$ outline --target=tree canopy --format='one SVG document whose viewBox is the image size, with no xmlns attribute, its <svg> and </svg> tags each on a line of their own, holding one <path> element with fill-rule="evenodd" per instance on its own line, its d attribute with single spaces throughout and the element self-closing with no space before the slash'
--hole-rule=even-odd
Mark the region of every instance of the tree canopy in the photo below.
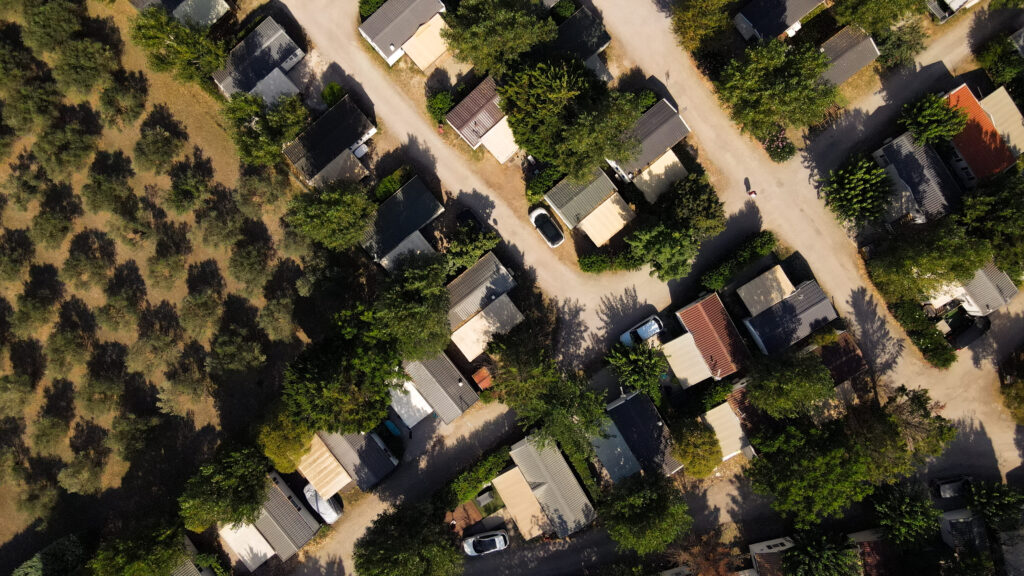
<svg viewBox="0 0 1024 576">
<path fill-rule="evenodd" d="M 457 546 L 454 534 L 443 521 L 443 512 L 427 502 L 404 502 L 378 516 L 363 535 L 356 541 L 353 558 L 356 572 L 363 576 L 456 576 L 462 573 L 464 556 Z"/>
<path fill-rule="evenodd" d="M 900 124 L 911 133 L 916 143 L 922 146 L 948 141 L 963 131 L 967 124 L 968 116 L 965 110 L 950 106 L 948 99 L 940 94 L 930 94 L 916 102 L 905 105 L 899 120 Z"/>
<path fill-rule="evenodd" d="M 622 550 L 629 550 L 641 555 L 662 552 L 678 537 L 689 530 L 693 522 L 681 493 L 670 481 L 660 474 L 637 475 L 615 483 L 610 495 L 601 507 L 600 515 L 609 534 Z"/>
<path fill-rule="evenodd" d="M 746 390 L 750 403 L 774 418 L 791 418 L 812 413 L 817 409 L 824 400 L 834 397 L 834 383 L 831 374 L 816 354 L 791 354 L 762 360 L 751 373 L 753 380 Z"/>
<path fill-rule="evenodd" d="M 540 5 L 529 0 L 462 0 L 454 11 L 443 13 L 447 27 L 440 32 L 456 59 L 473 64 L 474 68 L 500 78 L 516 68 L 521 57 L 537 46 L 553 40 L 557 35 L 557 27 Z"/>
<path fill-rule="evenodd" d="M 612 368 L 620 384 L 646 394 L 656 403 L 660 404 L 662 396 L 661 385 L 661 377 L 668 371 L 668 362 L 661 350 L 644 343 L 628 347 L 618 342 L 605 358 Z"/>
<path fill-rule="evenodd" d="M 1017 530 L 1021 524 L 1021 511 L 1024 506 L 1024 494 L 1012 487 L 1000 482 L 972 482 L 967 487 L 967 504 L 970 509 L 984 518 L 986 523 L 992 530 L 1002 532 Z"/>
<path fill-rule="evenodd" d="M 882 34 L 908 15 L 924 12 L 924 4 L 916 0 L 839 0 L 831 11 L 840 24 L 851 24 L 859 26 L 871 34 Z"/>
<path fill-rule="evenodd" d="M 262 96 L 244 93 L 236 93 L 224 107 L 223 113 L 229 125 L 229 129 L 243 163 L 256 166 L 270 166 L 279 163 L 282 157 L 282 146 L 296 137 L 306 126 L 309 115 L 300 95 L 283 97 L 268 106 Z"/>
<path fill-rule="evenodd" d="M 451 329 L 448 319 L 450 299 L 446 283 L 448 267 L 443 257 L 437 256 L 416 255 L 409 258 L 399 259 L 397 272 L 385 289 L 379 294 L 375 303 L 376 319 L 395 342 L 400 356 L 407 361 L 427 360 L 441 353 L 450 341 Z"/>
<path fill-rule="evenodd" d="M 838 170 L 831 172 L 828 181 L 823 187 L 828 206 L 840 220 L 858 226 L 878 220 L 884 213 L 889 204 L 894 189 L 885 171 L 872 160 L 864 155 L 852 159 L 844 166 Z"/>
<path fill-rule="evenodd" d="M 861 576 L 862 570 L 858 549 L 848 537 L 830 537 L 819 532 L 797 534 L 794 538 L 795 546 L 783 552 L 783 564 L 788 575 L 799 576 Z"/>
<path fill-rule="evenodd" d="M 873 511 L 887 541 L 900 549 L 918 549 L 932 541 L 939 532 L 939 521 L 940 511 L 936 508 L 927 492 L 918 484 L 901 483 L 884 487 L 873 499 Z"/>
<path fill-rule="evenodd" d="M 353 247 L 362 241 L 376 212 L 376 206 L 369 197 L 365 189 L 357 184 L 349 182 L 337 182 L 304 194 L 299 194 L 291 201 L 286 217 L 288 222 L 299 234 L 332 250 L 342 250 Z"/>
<path fill-rule="evenodd" d="M 224 47 L 208 35 L 205 29 L 194 29 L 179 22 L 161 5 L 154 5 L 144 10 L 134 21 L 131 32 L 131 39 L 146 53 L 148 62 L 152 69 L 159 72 L 173 71 L 180 81 L 196 82 L 205 81 L 217 70 L 223 67 L 227 57 Z"/>
<path fill-rule="evenodd" d="M 987 240 L 991 245 L 996 265 L 1018 283 L 1024 278 L 1024 177 L 1015 172 L 982 184 L 979 188 L 965 196 L 963 200 L 963 212 L 958 216 L 965 226 L 970 236 Z"/>
<path fill-rule="evenodd" d="M 215 523 L 231 524 L 252 523 L 258 519 L 268 489 L 267 462 L 259 450 L 251 447 L 237 449 L 223 449 L 210 461 L 202 465 L 194 476 L 189 479 L 179 500 L 180 512 L 186 528 L 195 532 L 202 532 Z"/>
<path fill-rule="evenodd" d="M 778 132 L 779 127 L 802 127 L 816 124 L 824 120 L 826 113 L 834 104 L 838 95 L 837 88 L 821 80 L 821 74 L 828 69 L 828 58 L 812 44 L 788 45 L 775 39 L 748 48 L 743 60 L 734 60 L 725 68 L 718 86 L 720 99 L 729 106 L 733 120 L 759 140 L 766 140 Z"/>
<path fill-rule="evenodd" d="M 186 556 L 186 550 L 183 544 L 184 533 L 179 527 L 165 526 L 156 526 L 149 529 L 140 530 L 136 529 L 115 538 L 107 538 L 102 541 L 99 548 L 88 564 L 90 569 L 96 574 L 108 574 L 112 576 L 128 576 L 170 574 L 179 566 Z"/>
</svg>

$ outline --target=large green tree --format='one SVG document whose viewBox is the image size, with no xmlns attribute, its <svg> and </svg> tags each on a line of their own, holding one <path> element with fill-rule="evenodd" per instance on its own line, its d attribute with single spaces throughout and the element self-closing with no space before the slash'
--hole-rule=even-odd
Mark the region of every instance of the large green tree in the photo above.
<svg viewBox="0 0 1024 576">
<path fill-rule="evenodd" d="M 836 216 L 842 221 L 858 226 L 878 220 L 884 213 L 889 204 L 893 189 L 886 172 L 867 156 L 859 156 L 852 159 L 843 167 L 830 173 L 828 181 L 823 187 L 827 204 Z"/>
<path fill-rule="evenodd" d="M 353 557 L 356 572 L 363 576 L 456 576 L 462 573 L 464 555 L 458 548 L 454 534 L 443 520 L 444 512 L 428 502 L 410 502 L 406 501 L 378 516 L 364 534 L 356 541 Z"/>
<path fill-rule="evenodd" d="M 792 45 L 774 39 L 748 48 L 743 60 L 734 60 L 725 68 L 718 86 L 720 98 L 729 106 L 732 118 L 757 139 L 764 140 L 777 133 L 780 127 L 802 127 L 816 124 L 824 120 L 826 112 L 834 105 L 838 94 L 837 88 L 822 81 L 820 76 L 829 66 L 827 57 L 812 44 Z"/>
<path fill-rule="evenodd" d="M 226 52 L 222 44 L 211 37 L 205 29 L 192 28 L 177 21 L 160 5 L 154 5 L 143 11 L 134 21 L 131 32 L 131 38 L 146 54 L 150 66 L 153 70 L 163 72 L 173 71 L 179 80 L 193 82 L 206 81 L 213 72 L 223 67 L 226 60 Z"/>
<path fill-rule="evenodd" d="M 673 454 L 683 465 L 683 471 L 688 476 L 696 478 L 704 478 L 710 475 L 722 462 L 722 451 L 718 438 L 713 429 L 701 421 L 693 418 L 683 418 L 679 422 L 672 423 L 672 435 L 674 440 Z"/>
<path fill-rule="evenodd" d="M 271 166 L 280 162 L 282 157 L 282 146 L 293 139 L 305 128 L 309 114 L 300 95 L 284 97 L 268 106 L 262 96 L 244 93 L 236 93 L 224 107 L 223 113 L 228 123 L 231 134 L 243 163 L 255 166 Z"/>
<path fill-rule="evenodd" d="M 1018 529 L 1021 524 L 1021 516 L 1024 505 L 1024 495 L 1020 491 L 1001 482 L 979 482 L 970 482 L 967 491 L 967 504 L 970 509 L 983 517 L 987 525 L 994 531 L 1006 532 Z"/>
<path fill-rule="evenodd" d="M 114 576 L 133 576 L 167 574 L 173 573 L 186 557 L 186 550 L 183 544 L 183 530 L 172 525 L 160 525 L 143 529 L 136 528 L 117 537 L 105 538 L 88 564 L 93 573 Z"/>
<path fill-rule="evenodd" d="M 678 537 L 689 530 L 692 525 L 692 520 L 682 494 L 670 481 L 660 474 L 636 475 L 616 483 L 611 493 L 601 506 L 600 515 L 609 534 L 621 549 L 632 551 L 640 555 L 662 552 Z"/>
<path fill-rule="evenodd" d="M 251 447 L 236 449 L 223 449 L 210 461 L 202 465 L 194 476 L 189 479 L 179 500 L 180 512 L 186 528 L 195 532 L 203 532 L 213 524 L 221 523 L 234 525 L 254 522 L 258 519 L 269 486 L 267 461 L 258 449 Z"/>
<path fill-rule="evenodd" d="M 458 60 L 473 64 L 474 68 L 501 78 L 516 68 L 521 57 L 536 46 L 554 39 L 557 34 L 557 26 L 544 12 L 540 5 L 530 0 L 463 0 L 457 4 L 457 9 L 443 14 L 448 27 L 440 32 L 453 54 Z"/>
<path fill-rule="evenodd" d="M 378 297 L 374 305 L 377 320 L 396 343 L 398 354 L 407 361 L 427 360 L 441 353 L 450 341 L 451 329 L 448 319 L 450 300 L 446 284 L 447 274 L 447 264 L 442 257 L 434 255 L 417 255 L 399 260 L 396 272 L 391 281 Z M 415 326 L 415 330 L 410 330 L 410 326 Z"/>
<path fill-rule="evenodd" d="M 611 366 L 617 377 L 620 384 L 648 395 L 651 399 L 660 404 L 662 399 L 661 382 L 662 376 L 666 374 L 668 369 L 668 362 L 663 352 L 659 349 L 644 343 L 628 347 L 618 342 L 605 358 Z"/>
<path fill-rule="evenodd" d="M 834 382 L 829 371 L 824 365 L 820 357 L 814 354 L 789 354 L 762 360 L 751 372 L 752 380 L 747 389 L 748 399 L 754 406 L 775 418 L 791 418 L 812 413 L 819 408 L 822 402 L 834 396 Z"/>
<path fill-rule="evenodd" d="M 919 484 L 901 483 L 884 487 L 873 499 L 873 511 L 887 541 L 900 549 L 918 549 L 932 541 L 939 534 L 939 520 L 940 512 L 934 505 L 929 495 Z"/>
<path fill-rule="evenodd" d="M 841 24 L 851 24 L 859 26 L 872 34 L 881 34 L 908 15 L 925 12 L 925 4 L 917 0 L 838 0 L 833 8 L 832 13 Z"/>
<path fill-rule="evenodd" d="M 298 195 L 290 202 L 286 219 L 295 231 L 309 240 L 319 243 L 332 250 L 342 250 L 353 247 L 362 241 L 367 230 L 371 225 L 376 209 L 366 190 L 357 184 L 348 182 L 337 182 L 324 187 L 315 189 L 307 193 Z"/>
<path fill-rule="evenodd" d="M 988 240 L 992 246 L 995 264 L 1019 284 L 1024 277 L 1024 178 L 1018 173 L 1012 173 L 982 184 L 979 188 L 965 196 L 963 200 L 963 210 L 959 217 L 966 227 L 970 236 Z"/>
<path fill-rule="evenodd" d="M 960 108 L 951 107 L 947 98 L 939 94 L 930 94 L 915 102 L 905 105 L 899 120 L 900 124 L 911 133 L 916 143 L 923 146 L 948 141 L 963 131 L 967 124 L 967 112 Z"/>
<path fill-rule="evenodd" d="M 848 537 L 830 537 L 819 532 L 797 534 L 794 538 L 795 546 L 783 552 L 783 563 L 787 575 L 798 576 L 859 576 L 863 573 L 858 549 Z"/>
</svg>

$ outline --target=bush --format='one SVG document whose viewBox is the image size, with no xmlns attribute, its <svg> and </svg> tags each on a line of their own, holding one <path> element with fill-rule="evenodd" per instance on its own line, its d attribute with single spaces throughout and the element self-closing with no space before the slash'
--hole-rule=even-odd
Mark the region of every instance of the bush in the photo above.
<svg viewBox="0 0 1024 576">
<path fill-rule="evenodd" d="M 85 229 L 74 236 L 71 241 L 68 256 L 64 264 L 63 273 L 67 280 L 77 287 L 85 289 L 105 283 L 110 272 L 116 263 L 116 248 L 113 240 L 102 231 L 95 229 Z"/>
<path fill-rule="evenodd" d="M 83 564 L 85 557 L 84 549 L 75 535 L 68 535 L 54 542 L 44 548 L 14 570 L 11 576 L 66 576 L 75 573 Z"/>
<path fill-rule="evenodd" d="M 407 165 L 403 165 L 386 176 L 380 179 L 373 191 L 373 195 L 377 202 L 383 202 L 395 193 L 415 176 L 413 169 Z"/>
<path fill-rule="evenodd" d="M 474 265 L 483 255 L 497 247 L 501 240 L 500 236 L 492 230 L 483 230 L 474 223 L 467 223 L 459 226 L 447 237 L 448 243 L 445 247 L 444 253 L 447 263 L 449 275 L 453 275 Z"/>
<path fill-rule="evenodd" d="M 796 146 L 786 135 L 784 129 L 780 128 L 778 132 L 760 141 L 773 162 L 780 163 L 784 162 L 792 158 L 796 153 Z"/>
<path fill-rule="evenodd" d="M 84 95 L 90 94 L 93 88 L 119 67 L 119 57 L 112 47 L 92 38 L 84 38 L 69 41 L 61 44 L 57 51 L 57 58 L 53 71 L 53 75 L 62 87 L 75 90 Z"/>
<path fill-rule="evenodd" d="M 774 234 L 769 231 L 761 231 L 748 238 L 727 260 L 703 275 L 701 279 L 702 285 L 712 291 L 722 290 L 732 280 L 733 276 L 742 270 L 756 259 L 769 255 L 775 250 L 778 244 Z"/>
<path fill-rule="evenodd" d="M 35 256 L 35 247 L 27 229 L 14 229 L 4 228 L 3 233 L 0 237 L 0 278 L 7 281 L 17 280 Z"/>
<path fill-rule="evenodd" d="M 343 99 L 346 95 L 346 91 L 337 82 L 328 82 L 321 91 L 321 98 L 328 107 L 332 107 Z"/>
<path fill-rule="evenodd" d="M 428 96 L 426 103 L 428 115 L 439 125 L 444 124 L 446 115 L 455 105 L 454 99 L 450 91 L 445 90 L 433 93 Z"/>
<path fill-rule="evenodd" d="M 134 157 L 137 164 L 141 169 L 163 173 L 168 171 L 174 159 L 181 153 L 188 138 L 184 125 L 173 116 L 169 109 L 163 104 L 157 104 L 150 112 L 140 126 L 140 137 L 134 147 Z"/>
<path fill-rule="evenodd" d="M 157 239 L 154 254 L 148 259 L 149 277 L 152 284 L 157 287 L 167 290 L 171 289 L 174 285 L 185 273 L 185 259 L 192 252 L 192 247 L 189 237 L 189 225 L 184 222 L 176 223 L 172 221 L 164 221 L 157 228 Z"/>
<path fill-rule="evenodd" d="M 71 188 L 67 183 L 55 183 L 47 189 L 44 197 L 40 203 L 40 211 L 32 218 L 32 226 L 29 233 L 35 243 L 52 249 L 59 247 L 70 232 L 77 218 L 83 215 L 81 199 Z"/>
<path fill-rule="evenodd" d="M 706 47 L 707 42 L 730 31 L 731 24 L 728 14 L 730 8 L 731 0 L 681 0 L 675 4 L 673 12 L 673 28 L 680 42 L 685 49 L 696 54 Z"/>
<path fill-rule="evenodd" d="M 244 225 L 240 239 L 233 246 L 228 265 L 228 269 L 234 278 L 245 285 L 249 291 L 254 292 L 263 286 L 269 276 L 272 263 L 276 256 L 273 240 L 262 221 L 250 220 Z"/>
<path fill-rule="evenodd" d="M 535 175 L 528 179 L 526 185 L 526 191 L 527 199 L 531 206 L 542 203 L 546 193 L 566 176 L 565 173 L 552 166 L 548 166 Z"/>
<path fill-rule="evenodd" d="M 210 192 L 214 172 L 211 159 L 204 156 L 202 149 L 195 145 L 192 155 L 174 163 L 170 168 L 171 188 L 166 199 L 169 206 L 178 214 L 184 214 L 192 211 L 201 200 Z"/>
<path fill-rule="evenodd" d="M 102 477 L 104 465 L 84 455 L 76 454 L 70 463 L 59 472 L 57 477 L 59 485 L 70 494 L 94 495 L 102 491 Z"/>
<path fill-rule="evenodd" d="M 889 303 L 889 310 L 907 333 L 912 343 L 918 348 L 929 363 L 938 368 L 947 368 L 956 362 L 956 352 L 935 326 L 933 321 L 926 316 L 919 303 L 911 301 L 898 301 Z"/>
<path fill-rule="evenodd" d="M 122 69 L 114 72 L 107 85 L 100 94 L 99 105 L 100 116 L 107 126 L 120 128 L 129 126 L 138 120 L 145 109 L 148 93 L 148 78 L 140 71 L 129 72 Z"/>
<path fill-rule="evenodd" d="M 224 299 L 225 282 L 221 274 L 216 260 L 210 259 L 197 263 L 189 264 L 186 282 L 189 291 L 182 304 L 182 323 L 188 333 L 195 338 L 204 338 L 218 321 L 220 314 L 220 309 Z"/>
<path fill-rule="evenodd" d="M 364 20 L 372 15 L 378 9 L 383 5 L 386 0 L 359 0 L 359 10 L 361 18 Z"/>
<path fill-rule="evenodd" d="M 454 505 L 473 499 L 479 494 L 485 484 L 490 482 L 504 470 L 512 461 L 506 446 L 498 448 L 489 455 L 481 459 L 470 468 L 459 474 L 448 486 L 449 497 Z"/>
<path fill-rule="evenodd" d="M 75 106 L 62 106 L 56 118 L 48 124 L 40 134 L 33 150 L 41 162 L 51 173 L 64 174 L 77 171 L 83 167 L 95 151 L 102 129 L 99 117 L 86 102 Z"/>
<path fill-rule="evenodd" d="M 574 0 L 559 0 L 551 9 L 550 13 L 555 18 L 557 22 L 563 22 L 570 17 L 576 12 L 577 8 Z"/>
<path fill-rule="evenodd" d="M 685 419 L 674 426 L 672 431 L 674 440 L 673 454 L 683 465 L 685 474 L 697 478 L 704 478 L 710 475 L 722 461 L 723 457 L 718 439 L 713 430 L 708 426 L 696 419 Z"/>
</svg>

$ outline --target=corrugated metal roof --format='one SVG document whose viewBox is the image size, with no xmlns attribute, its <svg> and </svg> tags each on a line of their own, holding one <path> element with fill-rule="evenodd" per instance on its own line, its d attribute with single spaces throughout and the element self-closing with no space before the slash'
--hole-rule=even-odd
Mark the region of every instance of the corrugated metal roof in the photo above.
<svg viewBox="0 0 1024 576">
<path fill-rule="evenodd" d="M 416 388 L 430 404 L 441 419 L 447 424 L 452 422 L 479 399 L 478 395 L 462 376 L 446 354 L 442 353 L 435 357 L 421 362 L 405 362 L 404 367 Z"/>
<path fill-rule="evenodd" d="M 524 316 L 506 294 L 499 297 L 452 334 L 452 342 L 463 354 L 466 359 L 471 361 L 484 353 L 489 342 L 494 334 L 505 334 L 524 320 Z"/>
<path fill-rule="evenodd" d="M 364 238 L 363 246 L 376 261 L 384 257 L 410 235 L 432 221 L 445 210 L 417 175 L 378 207 L 373 226 L 368 230 Z"/>
<path fill-rule="evenodd" d="M 740 11 L 743 15 L 765 39 L 770 39 L 778 36 L 785 32 L 788 28 L 797 23 L 825 0 L 753 0 Z"/>
<path fill-rule="evenodd" d="M 983 313 L 990 313 L 1008 304 L 1018 293 L 1017 287 L 1005 272 L 996 267 L 994 263 L 989 263 L 983 268 L 977 271 L 973 279 L 965 287 L 965 292 Z"/>
<path fill-rule="evenodd" d="M 642 170 L 659 158 L 669 149 L 687 136 L 690 130 L 675 108 L 667 100 L 662 99 L 643 114 L 633 129 L 628 132 L 626 136 L 636 139 L 641 144 L 634 158 L 626 161 L 618 162 L 620 169 L 628 173 L 632 173 Z"/>
<path fill-rule="evenodd" d="M 450 299 L 449 321 L 452 331 L 456 330 L 496 299 L 512 290 L 516 284 L 510 273 L 492 252 L 487 252 L 479 261 L 448 284 Z"/>
<path fill-rule="evenodd" d="M 737 293 L 751 315 L 755 316 L 786 298 L 796 290 L 779 264 L 771 268 L 737 289 Z"/>
<path fill-rule="evenodd" d="M 980 179 L 999 174 L 1014 164 L 1015 156 L 997 132 L 992 120 L 985 111 L 969 87 L 965 84 L 950 93 L 948 99 L 950 107 L 957 108 L 967 113 L 968 121 L 963 131 L 952 139 L 952 143 L 968 165 L 975 177 Z"/>
<path fill-rule="evenodd" d="M 335 433 L 319 432 L 320 437 L 349 474 L 354 477 L 359 488 L 365 492 L 377 484 L 396 467 L 391 454 L 372 437 L 372 433 L 366 434 L 347 434 L 343 435 Z"/>
<path fill-rule="evenodd" d="M 862 30 L 853 26 L 847 26 L 821 45 L 821 50 L 830 62 L 829 68 L 823 73 L 822 78 L 837 86 L 841 84 L 877 59 L 880 53 L 872 38 Z"/>
<path fill-rule="evenodd" d="M 915 143 L 911 134 L 907 132 L 883 147 L 882 152 L 885 158 L 894 169 L 899 178 L 909 187 L 920 208 L 928 218 L 934 219 L 945 215 L 961 195 L 961 190 L 946 166 L 935 151 L 930 146 L 921 146 Z"/>
<path fill-rule="evenodd" d="M 271 473 L 271 485 L 263 505 L 263 510 L 255 525 L 260 532 L 272 546 L 281 560 L 287 560 L 306 544 L 315 534 L 319 526 L 302 504 L 276 473 Z"/>
<path fill-rule="evenodd" d="M 475 88 L 454 108 L 446 116 L 447 121 L 467 142 L 473 149 L 477 148 L 482 137 L 502 120 L 505 116 L 499 106 L 500 97 L 496 90 L 496 84 L 493 77 L 487 77 Z"/>
<path fill-rule="evenodd" d="M 613 194 L 618 191 L 614 184 L 602 170 L 596 168 L 589 178 L 581 182 L 576 182 L 569 178 L 564 179 L 556 185 L 545 195 L 545 199 L 562 220 L 570 229 L 575 227 L 585 218 Z"/>
<path fill-rule="evenodd" d="M 200 571 L 199 571 L 190 555 L 182 560 L 180 564 L 171 572 L 171 576 L 201 576 Z"/>
<path fill-rule="evenodd" d="M 571 53 L 582 60 L 586 60 L 604 50 L 612 40 L 610 36 L 603 25 L 602 20 L 585 7 L 581 7 L 558 27 L 558 34 L 549 49 L 555 51 Z"/>
<path fill-rule="evenodd" d="M 439 12 L 444 10 L 444 6 L 440 0 L 388 0 L 364 22 L 359 27 L 360 31 L 388 58 L 412 37 L 419 28 Z"/>
<path fill-rule="evenodd" d="M 295 139 L 284 148 L 284 154 L 307 181 L 311 181 L 329 164 L 375 127 L 347 95 L 321 116 Z"/>
<path fill-rule="evenodd" d="M 712 293 L 675 313 L 685 329 L 692 334 L 696 345 L 700 351 L 711 374 L 715 379 L 720 379 L 737 372 L 748 356 L 748 351 L 736 327 L 729 316 L 717 293 Z"/>
<path fill-rule="evenodd" d="M 172 14 L 176 19 L 184 23 L 191 25 L 205 28 L 213 25 L 222 17 L 230 11 L 230 7 L 225 0 L 184 0 L 173 9 Z"/>
<path fill-rule="evenodd" d="M 552 444 L 539 449 L 528 437 L 513 445 L 510 451 L 511 456 L 539 502 L 554 531 L 561 539 L 582 529 L 591 523 L 597 517 L 594 508 L 557 447 Z"/>
<path fill-rule="evenodd" d="M 660 472 L 666 475 L 674 474 L 683 466 L 672 454 L 672 445 L 671 434 L 650 398 L 643 394 L 634 392 L 617 400 L 608 406 L 608 412 L 638 460 L 645 469 L 651 472 Z"/>
<path fill-rule="evenodd" d="M 824 326 L 838 317 L 833 306 L 816 281 L 811 280 L 800 284 L 792 295 L 758 315 L 744 321 L 757 342 L 763 353 L 770 355 L 784 350 L 811 334 L 815 330 Z"/>
<path fill-rule="evenodd" d="M 1019 156 L 1024 149 L 1024 117 L 1004 87 L 1000 87 L 981 100 L 981 105 L 991 118 L 995 127 L 1015 156 Z"/>
<path fill-rule="evenodd" d="M 603 437 L 591 437 L 590 442 L 595 450 L 597 458 L 613 483 L 618 482 L 640 471 L 641 467 L 613 421 L 609 420 L 602 427 Z"/>
<path fill-rule="evenodd" d="M 228 97 L 237 92 L 249 92 L 274 69 L 297 56 L 305 54 L 272 17 L 268 17 L 229 53 L 225 67 L 213 73 L 214 80 Z"/>
</svg>

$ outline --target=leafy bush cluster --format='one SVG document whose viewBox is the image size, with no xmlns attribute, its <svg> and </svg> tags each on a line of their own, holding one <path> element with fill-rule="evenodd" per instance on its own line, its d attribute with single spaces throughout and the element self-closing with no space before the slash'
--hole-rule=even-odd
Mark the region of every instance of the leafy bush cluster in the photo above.
<svg viewBox="0 0 1024 576">
<path fill-rule="evenodd" d="M 779 242 L 771 231 L 761 231 L 746 239 L 740 247 L 730 255 L 728 259 L 706 273 L 701 277 L 701 282 L 704 287 L 712 291 L 722 290 L 732 279 L 734 275 L 759 258 L 767 256 L 774 252 Z"/>
<path fill-rule="evenodd" d="M 459 503 L 475 498 L 485 485 L 501 473 L 512 462 L 507 445 L 497 448 L 492 454 L 481 459 L 469 469 L 464 471 L 450 483 L 448 489 L 451 493 L 452 502 Z"/>
<path fill-rule="evenodd" d="M 712 429 L 701 421 L 695 419 L 685 418 L 672 425 L 673 447 L 673 455 L 682 463 L 684 473 L 688 476 L 696 478 L 704 478 L 710 475 L 722 461 L 722 453 L 718 438 Z"/>
</svg>

